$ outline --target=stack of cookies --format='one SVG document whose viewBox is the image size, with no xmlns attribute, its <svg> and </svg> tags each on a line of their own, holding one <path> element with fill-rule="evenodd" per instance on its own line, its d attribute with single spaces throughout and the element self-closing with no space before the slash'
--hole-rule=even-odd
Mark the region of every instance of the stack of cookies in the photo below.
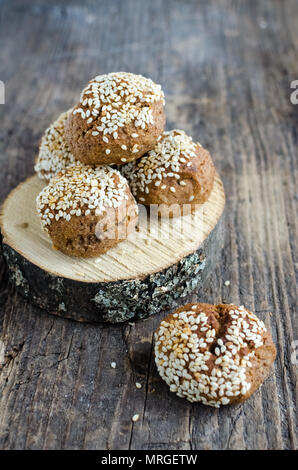
<svg viewBox="0 0 298 470">
<path fill-rule="evenodd" d="M 193 211 L 208 199 L 214 183 L 215 169 L 208 151 L 181 130 L 165 131 L 164 94 L 160 86 L 143 76 L 120 72 L 94 77 L 83 90 L 78 104 L 60 116 L 46 131 L 41 141 L 35 170 L 40 178 L 47 180 L 48 184 L 37 197 L 37 210 L 44 228 L 52 239 L 53 247 L 71 256 L 87 257 L 98 256 L 126 238 L 134 229 L 138 219 L 138 203 L 147 206 L 158 205 L 160 215 L 181 216 L 180 208 L 186 206 Z"/>
<path fill-rule="evenodd" d="M 46 131 L 41 142 L 35 169 L 41 179 L 47 180 L 47 184 L 37 198 L 37 209 L 43 228 L 48 232 L 55 248 L 71 256 L 84 257 L 98 256 L 128 237 L 138 223 L 138 204 L 143 204 L 149 209 L 157 206 L 160 216 L 178 216 L 186 205 L 192 212 L 208 199 L 214 185 L 215 169 L 209 152 L 182 131 L 176 129 L 165 132 L 164 95 L 159 85 L 144 77 L 121 72 L 96 77 L 88 83 L 81 94 L 79 102 L 75 107 L 62 114 Z M 235 305 L 186 304 L 165 318 L 155 332 L 155 358 L 158 371 L 173 392 L 193 402 L 198 401 L 214 407 L 244 401 L 260 386 L 270 370 L 276 354 L 276 350 L 270 334 L 263 323 L 251 312 Z"/>
</svg>

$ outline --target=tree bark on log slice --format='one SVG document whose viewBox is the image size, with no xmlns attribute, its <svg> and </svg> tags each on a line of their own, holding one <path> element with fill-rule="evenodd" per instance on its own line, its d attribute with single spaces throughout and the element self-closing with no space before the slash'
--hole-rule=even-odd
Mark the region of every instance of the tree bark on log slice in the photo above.
<svg viewBox="0 0 298 470">
<path fill-rule="evenodd" d="M 223 240 L 221 218 L 225 203 L 223 184 L 217 175 L 213 190 L 207 202 L 194 214 L 167 220 L 149 218 L 141 211 L 138 230 L 127 239 L 100 257 L 89 259 L 81 259 L 69 257 L 53 249 L 49 237 L 42 231 L 35 207 L 35 199 L 44 184 L 37 176 L 33 176 L 13 190 L 4 203 L 1 210 L 2 253 L 6 260 L 11 281 L 20 294 L 49 313 L 79 321 L 120 323 L 128 320 L 144 318 L 164 310 L 170 311 L 187 301 L 187 296 L 204 284 L 220 255 Z"/>
</svg>

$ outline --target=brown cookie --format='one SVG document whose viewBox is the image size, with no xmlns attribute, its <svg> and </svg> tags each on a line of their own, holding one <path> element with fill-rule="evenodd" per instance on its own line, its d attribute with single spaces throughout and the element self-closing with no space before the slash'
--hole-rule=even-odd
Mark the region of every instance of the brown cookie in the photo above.
<svg viewBox="0 0 298 470">
<path fill-rule="evenodd" d="M 43 189 L 37 198 L 37 209 L 43 227 L 48 233 L 53 243 L 53 247 L 68 255 L 87 258 L 100 255 L 126 238 L 133 230 L 137 222 L 138 208 L 125 179 L 117 170 L 107 167 L 99 167 L 95 168 L 79 165 L 62 171 Z"/>
<path fill-rule="evenodd" d="M 167 316 L 160 324 L 155 334 L 155 361 L 160 375 L 178 396 L 187 398 L 191 402 L 199 401 L 206 405 L 217 407 L 221 405 L 244 402 L 261 385 L 268 374 L 276 356 L 276 350 L 270 334 L 263 323 L 255 315 L 244 308 L 233 305 L 215 305 L 200 303 L 184 305 L 174 313 Z"/>
<path fill-rule="evenodd" d="M 101 164 L 122 164 L 135 160 L 154 147 L 158 137 L 163 131 L 165 122 L 164 105 L 164 95 L 160 87 L 151 80 L 139 75 L 121 72 L 98 76 L 91 80 L 81 94 L 80 101 L 69 116 L 66 125 L 66 137 L 70 150 L 77 159 L 86 164 L 96 165 Z"/>
<path fill-rule="evenodd" d="M 215 173 L 215 169 L 210 154 L 198 143 L 194 143 L 191 137 L 187 136 L 183 130 L 173 130 L 168 132 L 164 132 L 153 149 L 137 161 L 125 165 L 121 170 L 122 174 L 127 178 L 133 194 L 138 202 L 147 206 L 158 205 L 158 210 L 161 215 L 181 215 L 181 208 L 187 209 L 188 206 L 191 210 L 204 203 L 208 198 L 213 187 Z M 174 210 L 177 205 L 177 212 Z"/>
<path fill-rule="evenodd" d="M 58 174 L 62 170 L 68 167 L 77 164 L 77 161 L 71 152 L 65 140 L 65 123 L 69 115 L 73 111 L 71 109 L 66 112 L 62 113 L 46 130 L 41 140 L 39 148 L 39 153 L 35 163 L 34 170 L 38 174 L 39 178 L 49 180 Z"/>
</svg>

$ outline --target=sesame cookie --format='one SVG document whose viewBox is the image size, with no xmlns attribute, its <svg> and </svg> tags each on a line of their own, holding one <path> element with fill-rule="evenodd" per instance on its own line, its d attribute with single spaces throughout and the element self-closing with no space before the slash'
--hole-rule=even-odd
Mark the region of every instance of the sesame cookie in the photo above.
<svg viewBox="0 0 298 470">
<path fill-rule="evenodd" d="M 157 139 L 164 129 L 165 120 L 164 107 L 164 95 L 160 87 L 151 80 L 139 75 L 135 75 L 131 73 L 120 72 L 98 76 L 91 80 L 81 94 L 80 101 L 70 114 L 66 124 L 66 138 L 72 153 L 77 159 L 86 164 L 122 164 L 135 160 L 154 147 Z"/>
<path fill-rule="evenodd" d="M 71 152 L 65 139 L 65 123 L 69 115 L 72 111 L 72 108 L 66 112 L 62 113 L 46 130 L 41 140 L 39 148 L 39 153 L 34 168 L 35 171 L 41 179 L 49 180 L 58 174 L 62 170 L 70 166 L 77 164 L 77 161 Z"/>
<path fill-rule="evenodd" d="M 122 174 L 127 178 L 133 194 L 138 202 L 148 206 L 153 204 L 159 205 L 159 211 L 162 215 L 168 214 L 167 207 L 174 205 L 182 206 L 189 205 L 196 209 L 196 205 L 204 203 L 209 197 L 214 183 L 215 169 L 210 154 L 198 143 L 194 143 L 191 137 L 187 136 L 184 131 L 174 130 L 164 133 L 159 138 L 155 147 L 140 159 L 124 166 L 121 170 Z M 179 210 L 177 215 L 182 214 Z"/>
<path fill-rule="evenodd" d="M 201 402 L 206 405 L 217 407 L 221 405 L 243 402 L 261 385 L 268 374 L 276 355 L 276 350 L 270 334 L 263 323 L 255 315 L 244 308 L 233 305 L 215 305 L 200 303 L 186 305 L 166 317 L 160 324 L 155 334 L 155 361 L 160 375 L 178 396 L 187 398 L 191 402 Z"/>
<path fill-rule="evenodd" d="M 126 238 L 136 225 L 138 210 L 137 206 L 124 177 L 116 170 L 109 167 L 99 167 L 95 168 L 79 165 L 62 170 L 41 192 L 37 198 L 37 210 L 40 217 L 43 229 L 47 231 L 53 243 L 53 247 L 68 255 L 87 258 L 100 255 Z"/>
</svg>

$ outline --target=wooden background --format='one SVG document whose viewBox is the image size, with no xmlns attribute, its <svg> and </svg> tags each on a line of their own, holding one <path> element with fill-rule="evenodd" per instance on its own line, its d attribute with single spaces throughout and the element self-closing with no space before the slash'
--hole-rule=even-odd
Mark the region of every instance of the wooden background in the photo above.
<svg viewBox="0 0 298 470">
<path fill-rule="evenodd" d="M 298 106 L 290 103 L 291 81 L 298 79 L 298 6 L 296 0 L 233 1 L 229 0 L 72 1 L 0 0 L 0 78 L 6 86 L 6 105 L 0 105 L 0 196 L 2 201 L 12 188 L 33 172 L 33 161 L 41 134 L 51 121 L 75 102 L 81 89 L 88 80 L 97 74 L 123 70 L 145 74 L 162 84 L 167 98 L 168 128 L 179 127 L 190 133 L 211 151 L 225 186 L 227 197 L 225 216 L 225 247 L 221 262 L 212 275 L 208 290 L 197 293 L 200 300 L 210 302 L 226 301 L 245 305 L 256 312 L 271 330 L 278 349 L 274 370 L 262 388 L 245 404 L 218 410 L 186 402 L 169 393 L 156 371 L 152 354 L 152 334 L 160 319 L 156 317 L 132 325 L 116 326 L 81 324 L 50 316 L 26 303 L 8 287 L 5 266 L 1 265 L 1 290 L 0 337 L 5 346 L 5 361 L 0 373 L 0 449 L 292 449 L 297 447 L 295 398 L 297 394 L 297 371 L 293 341 L 298 340 L 296 308 L 295 261 L 297 186 L 297 122 Z M 140 420 L 133 424 L 130 417 L 140 413 Z M 118 364 L 115 370 L 110 367 L 112 360 Z M 141 389 L 135 388 L 135 382 L 143 383 Z"/>
</svg>

